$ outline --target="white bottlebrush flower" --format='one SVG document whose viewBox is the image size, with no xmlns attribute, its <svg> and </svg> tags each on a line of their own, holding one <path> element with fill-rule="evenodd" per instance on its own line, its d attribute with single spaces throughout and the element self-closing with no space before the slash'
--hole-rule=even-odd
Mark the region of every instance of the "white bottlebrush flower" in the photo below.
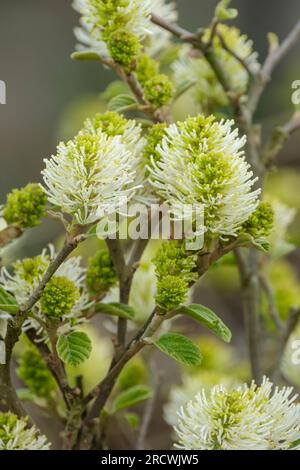
<svg viewBox="0 0 300 470">
<path fill-rule="evenodd" d="M 150 19 L 152 7 L 152 0 L 115 0 L 109 3 L 102 0 L 74 0 L 73 4 L 73 8 L 81 14 L 81 27 L 75 29 L 75 34 L 80 43 L 79 49 L 91 49 L 98 52 L 102 55 L 108 54 L 105 42 L 105 35 L 108 35 L 121 27 L 136 35 L 138 38 L 143 39 L 149 32 Z"/>
<path fill-rule="evenodd" d="M 79 42 L 77 46 L 77 50 L 93 50 L 103 56 L 109 55 L 105 40 L 105 33 L 114 31 L 121 27 L 136 35 L 142 41 L 147 53 L 154 56 L 163 50 L 169 43 L 172 36 L 169 32 L 164 30 L 151 22 L 151 12 L 154 12 L 168 21 L 172 23 L 176 22 L 178 17 L 175 3 L 164 0 L 115 0 L 114 13 L 104 15 L 104 11 L 111 11 L 112 5 L 105 6 L 103 1 L 99 0 L 75 0 L 72 7 L 81 14 L 80 27 L 76 27 L 74 31 L 76 38 Z"/>
<path fill-rule="evenodd" d="M 130 149 L 123 144 L 120 136 L 110 137 L 100 130 L 96 133 L 88 133 L 84 131 L 80 133 L 72 140 L 66 143 L 60 143 L 57 150 L 57 154 L 45 160 L 46 167 L 42 172 L 45 185 L 45 191 L 50 202 L 61 209 L 61 211 L 72 215 L 78 224 L 84 225 L 94 223 L 106 215 L 116 212 L 124 198 L 130 199 L 134 195 L 135 189 L 134 184 L 136 176 L 135 158 Z"/>
<path fill-rule="evenodd" d="M 111 137 L 119 136 L 121 143 L 132 153 L 131 162 L 132 169 L 135 173 L 135 179 L 133 185 L 137 190 L 135 194 L 134 200 L 140 202 L 147 204 L 151 203 L 153 199 L 146 189 L 146 180 L 145 165 L 143 157 L 143 150 L 145 146 L 146 140 L 142 135 L 142 126 L 132 119 L 127 119 L 118 113 L 113 111 L 102 114 L 97 114 L 92 118 L 85 119 L 84 128 L 88 133 L 95 134 L 101 131 Z"/>
<path fill-rule="evenodd" d="M 218 383 L 222 383 L 226 388 L 230 389 L 234 386 L 238 385 L 238 381 L 232 377 L 218 372 L 201 370 L 198 374 L 192 375 L 184 374 L 182 378 L 182 383 L 171 388 L 168 401 L 164 407 L 164 416 L 167 423 L 171 426 L 176 426 L 178 422 L 178 410 L 188 402 L 193 399 L 199 390 L 203 389 L 207 392 L 215 385 Z"/>
<path fill-rule="evenodd" d="M 249 388 L 246 384 L 233 390 L 228 390 L 221 385 L 214 386 L 209 394 L 203 390 L 198 393 L 195 398 L 182 407 L 179 412 L 179 421 L 176 430 L 178 441 L 177 448 L 192 450 L 288 450 L 292 449 L 299 450 L 300 446 L 297 442 L 300 437 L 300 405 L 295 402 L 297 395 L 292 396 L 293 388 L 284 387 L 280 389 L 272 384 L 268 379 L 264 378 L 262 385 L 257 387 L 253 382 Z"/>
<path fill-rule="evenodd" d="M 123 144 L 138 158 L 145 144 L 145 140 L 142 136 L 142 126 L 133 119 L 126 119 L 119 113 L 111 111 L 103 114 L 97 114 L 92 118 L 87 118 L 84 123 L 84 128 L 88 133 L 96 135 L 100 131 L 104 132 L 109 137 L 119 136 L 121 139 L 121 143 Z"/>
<path fill-rule="evenodd" d="M 15 415 L 11 413 L 0 413 L 0 450 L 49 450 L 50 446 L 45 436 L 41 435 L 35 426 L 28 426 L 28 418 L 19 418 Z"/>
<path fill-rule="evenodd" d="M 180 51 L 179 58 L 172 64 L 173 77 L 174 81 L 177 86 L 185 82 L 192 82 L 193 84 L 191 88 L 187 93 L 192 96 L 200 110 L 208 114 L 212 113 L 215 109 L 223 107 L 229 102 L 220 83 L 217 79 L 214 72 L 206 60 L 202 57 L 193 57 L 192 47 L 184 45 Z"/>
<path fill-rule="evenodd" d="M 0 272 L 0 285 L 6 290 L 12 293 L 15 297 L 19 305 L 23 305 L 37 288 L 45 273 L 50 263 L 56 256 L 53 245 L 49 245 L 49 249 L 44 249 L 40 255 L 33 258 L 28 258 L 17 262 L 13 264 L 13 271 L 9 272 L 4 266 Z M 72 324 L 82 323 L 85 319 L 81 316 L 81 312 L 85 310 L 91 305 L 88 294 L 85 287 L 85 274 L 86 270 L 80 265 L 81 261 L 81 257 L 71 257 L 60 265 L 59 269 L 56 271 L 55 276 L 66 278 L 73 283 L 81 294 L 69 313 L 63 317 L 71 322 L 65 321 L 63 325 L 59 328 L 60 333 L 64 332 L 70 329 Z M 35 328 L 39 334 L 43 332 L 41 325 L 35 318 L 28 317 L 23 325 L 23 329 Z M 37 318 L 44 319 L 41 311 L 40 300 L 34 305 L 34 313 Z"/>
<path fill-rule="evenodd" d="M 199 230 L 213 237 L 237 236 L 241 226 L 257 207 L 260 190 L 251 191 L 255 179 L 249 165 L 246 161 L 243 149 L 246 137 L 239 138 L 237 129 L 231 129 L 235 121 L 216 121 L 213 116 L 207 117 L 200 115 L 194 118 L 189 118 L 184 122 L 173 124 L 166 129 L 162 144 L 157 147 L 158 157 L 152 159 L 152 164 L 148 167 L 150 174 L 150 182 L 156 192 L 169 207 L 175 218 L 183 218 L 183 210 L 189 207 L 195 211 L 204 209 L 204 225 Z"/>
<path fill-rule="evenodd" d="M 191 91 L 203 110 L 211 113 L 215 108 L 224 106 L 229 102 L 214 72 L 203 56 L 193 57 L 193 53 L 190 47 L 184 46 L 181 51 L 179 58 L 173 65 L 174 79 L 177 84 L 187 80 L 196 82 Z M 222 24 L 218 26 L 218 31 L 222 36 L 228 48 L 246 63 L 253 73 L 257 72 L 260 66 L 257 60 L 257 53 L 253 51 L 253 42 L 246 35 L 242 35 L 237 28 Z M 219 38 L 216 35 L 213 44 L 215 53 L 224 70 L 230 79 L 232 88 L 239 93 L 245 93 L 247 89 L 249 78 L 248 73 L 244 66 L 231 54 L 223 48 Z M 208 42 L 210 37 L 210 30 L 206 30 L 202 40 Z"/>
</svg>

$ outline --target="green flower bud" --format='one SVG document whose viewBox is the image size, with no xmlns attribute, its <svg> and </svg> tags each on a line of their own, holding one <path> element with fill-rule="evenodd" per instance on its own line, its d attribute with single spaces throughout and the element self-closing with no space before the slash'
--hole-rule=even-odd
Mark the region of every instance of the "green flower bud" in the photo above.
<svg viewBox="0 0 300 470">
<path fill-rule="evenodd" d="M 29 184 L 21 189 L 14 189 L 7 197 L 7 201 L 3 212 L 3 216 L 8 224 L 15 224 L 23 228 L 33 227 L 39 224 L 39 220 L 44 214 L 47 201 L 47 198 L 45 193 L 39 184 Z"/>
<path fill-rule="evenodd" d="M 99 250 L 94 257 L 90 258 L 88 266 L 86 278 L 86 282 L 88 289 L 92 295 L 100 295 L 106 292 L 118 282 L 117 274 L 110 256 L 106 250 Z"/>
<path fill-rule="evenodd" d="M 56 385 L 54 380 L 51 374 L 47 368 L 44 361 L 38 351 L 34 348 L 29 348 L 21 357 L 19 362 L 19 366 L 17 370 L 17 374 L 32 393 L 37 396 L 47 398 L 56 389 Z"/>
<path fill-rule="evenodd" d="M 87 119 L 84 124 L 85 129 L 91 125 L 95 131 L 100 130 L 106 133 L 108 136 L 113 137 L 118 135 L 122 135 L 128 127 L 128 122 L 123 116 L 116 112 L 110 111 L 112 112 L 107 112 L 103 114 L 98 113 L 91 119 Z"/>
<path fill-rule="evenodd" d="M 197 279 L 196 268 L 196 255 L 193 254 L 189 255 L 185 250 L 184 243 L 181 241 L 164 242 L 155 257 L 154 262 L 156 269 L 156 274 L 159 280 L 163 279 L 166 275 L 182 277 L 188 283 Z"/>
<path fill-rule="evenodd" d="M 140 44 L 138 39 L 134 34 L 129 31 L 123 30 L 119 30 L 112 34 L 109 38 L 107 44 L 110 55 L 113 60 L 121 65 L 126 68 L 131 66 L 137 58 L 138 52 L 140 48 Z"/>
<path fill-rule="evenodd" d="M 47 259 L 41 256 L 37 256 L 32 258 L 26 258 L 20 261 L 15 262 L 13 265 L 15 275 L 17 275 L 28 284 L 32 283 L 41 277 L 45 272 L 48 266 L 48 262 Z"/>
<path fill-rule="evenodd" d="M 177 276 L 168 275 L 158 280 L 157 289 L 156 302 L 158 306 L 167 311 L 173 310 L 185 301 L 188 291 L 189 287 L 187 281 L 181 277 Z"/>
<path fill-rule="evenodd" d="M 157 149 L 157 145 L 161 144 L 167 125 L 166 123 L 159 123 L 152 126 L 149 131 L 147 138 L 147 142 L 144 148 L 143 154 L 145 163 L 151 166 L 151 157 L 156 162 L 160 160 L 160 155 Z"/>
<path fill-rule="evenodd" d="M 42 295 L 41 300 L 41 308 L 43 313 L 48 317 L 53 319 L 56 318 L 61 318 L 65 315 L 69 313 L 79 298 L 80 294 L 78 289 L 73 282 L 68 279 L 64 277 L 54 276 L 47 284 Z"/>
<path fill-rule="evenodd" d="M 274 212 L 271 205 L 265 202 L 261 202 L 257 209 L 255 210 L 246 222 L 242 225 L 242 231 L 247 233 L 251 235 L 255 239 L 259 239 L 268 237 L 273 227 L 274 217 Z"/>
<path fill-rule="evenodd" d="M 156 107 L 158 108 L 169 103 L 172 97 L 174 91 L 173 86 L 171 82 L 167 76 L 163 74 L 158 74 L 152 78 L 147 81 L 144 85 L 144 95 L 147 101 L 148 101 Z"/>
<path fill-rule="evenodd" d="M 137 62 L 136 75 L 139 82 L 143 85 L 154 76 L 158 74 L 159 70 L 159 63 L 151 57 L 149 55 L 142 53 L 138 58 Z"/>
</svg>

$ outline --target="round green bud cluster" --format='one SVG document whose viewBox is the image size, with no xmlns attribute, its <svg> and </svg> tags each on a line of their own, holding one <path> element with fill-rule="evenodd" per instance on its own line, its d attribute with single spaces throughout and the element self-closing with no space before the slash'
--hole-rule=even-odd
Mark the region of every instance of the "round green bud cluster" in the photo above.
<svg viewBox="0 0 300 470">
<path fill-rule="evenodd" d="M 23 228 L 33 227 L 39 224 L 40 218 L 44 215 L 47 201 L 47 198 L 45 193 L 39 184 L 29 184 L 21 189 L 14 189 L 7 197 L 7 201 L 3 211 L 3 216 L 8 224 L 15 224 Z"/>
<path fill-rule="evenodd" d="M 147 141 L 143 151 L 143 155 L 145 163 L 151 166 L 151 159 L 153 158 L 156 163 L 160 159 L 160 155 L 157 149 L 157 146 L 162 143 L 162 140 L 165 134 L 165 130 L 168 124 L 165 123 L 157 123 L 151 127 L 147 136 Z"/>
<path fill-rule="evenodd" d="M 274 219 L 274 212 L 271 205 L 265 202 L 261 202 L 258 207 L 249 218 L 242 226 L 242 231 L 247 233 L 251 235 L 255 239 L 265 238 L 269 236 L 273 227 Z"/>
<path fill-rule="evenodd" d="M 0 450 L 49 450 L 49 444 L 47 441 L 46 437 L 41 435 L 35 426 L 28 427 L 28 418 L 26 417 L 19 418 L 16 415 L 9 412 L 6 413 L 0 412 Z"/>
<path fill-rule="evenodd" d="M 144 95 L 147 101 L 148 101 L 154 106 L 158 108 L 169 103 L 173 95 L 174 88 L 171 82 L 167 76 L 163 74 L 158 74 L 144 83 Z"/>
<path fill-rule="evenodd" d="M 117 274 L 115 269 L 111 258 L 109 254 L 106 250 L 99 250 L 94 257 L 90 258 L 87 271 L 86 280 L 87 287 L 91 294 L 97 296 L 107 292 L 108 290 L 116 284 L 118 279 Z"/>
<path fill-rule="evenodd" d="M 84 124 L 84 128 L 89 128 L 91 125 L 95 131 L 99 130 L 105 132 L 108 136 L 112 137 L 116 136 L 121 135 L 125 132 L 128 126 L 128 122 L 123 116 L 116 112 L 112 111 L 109 111 L 103 114 L 98 113 L 91 119 L 87 119 Z"/>
<path fill-rule="evenodd" d="M 38 351 L 34 348 L 30 348 L 21 356 L 17 373 L 24 383 L 33 394 L 39 397 L 48 398 L 51 394 L 56 388 L 55 382 L 51 374 L 47 368 L 44 361 Z"/>
<path fill-rule="evenodd" d="M 73 282 L 66 278 L 58 276 L 54 276 L 47 284 L 42 295 L 41 300 L 41 307 L 42 311 L 48 318 L 52 319 L 61 318 L 70 312 L 78 300 L 80 296 L 80 292 Z"/>
<path fill-rule="evenodd" d="M 185 279 L 180 276 L 168 275 L 158 280 L 157 287 L 156 304 L 162 309 L 168 311 L 172 311 L 186 300 L 187 295 L 189 287 L 188 283 Z"/>
<path fill-rule="evenodd" d="M 13 265 L 15 275 L 18 275 L 20 279 L 24 281 L 29 284 L 32 283 L 41 277 L 45 272 L 48 266 L 48 262 L 47 258 L 41 256 L 37 256 L 32 258 L 26 258 L 20 261 L 15 262 Z"/>
<path fill-rule="evenodd" d="M 159 280 L 163 279 L 167 276 L 178 276 L 185 280 L 188 283 L 197 279 L 196 268 L 196 255 L 190 254 L 187 253 L 183 242 L 178 240 L 179 241 L 164 242 L 160 248 L 154 260 L 154 263 L 156 267 L 156 274 Z"/>
<path fill-rule="evenodd" d="M 139 82 L 143 85 L 154 76 L 158 74 L 159 70 L 159 64 L 158 62 L 148 55 L 144 53 L 143 53 L 139 55 L 137 62 L 136 71 L 136 75 Z"/>
<path fill-rule="evenodd" d="M 139 39 L 134 34 L 129 31 L 123 30 L 119 30 L 112 34 L 107 43 L 108 49 L 110 53 L 111 58 L 116 62 L 126 68 L 132 68 L 135 63 L 140 47 Z"/>
</svg>

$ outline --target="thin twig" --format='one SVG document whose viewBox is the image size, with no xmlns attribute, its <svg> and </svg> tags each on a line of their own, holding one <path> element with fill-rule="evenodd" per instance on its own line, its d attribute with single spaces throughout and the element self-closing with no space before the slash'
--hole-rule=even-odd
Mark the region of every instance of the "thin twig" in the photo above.
<svg viewBox="0 0 300 470">
<path fill-rule="evenodd" d="M 277 307 L 273 289 L 266 276 L 262 273 L 260 273 L 259 277 L 260 283 L 266 295 L 268 300 L 269 308 L 270 315 L 273 321 L 279 332 L 281 332 L 282 327 L 282 323 L 279 314 Z"/>
<path fill-rule="evenodd" d="M 261 365 L 260 342 L 259 315 L 259 282 L 257 274 L 258 270 L 257 253 L 254 249 L 250 249 L 247 258 L 243 258 L 239 250 L 236 250 L 235 253 L 240 274 L 245 326 L 248 340 L 248 344 L 252 375 L 257 384 L 260 382 L 262 377 Z"/>
<path fill-rule="evenodd" d="M 19 416 L 26 416 L 27 414 L 22 405 L 18 397 L 15 389 L 13 385 L 11 380 L 10 367 L 13 349 L 20 336 L 22 327 L 23 319 L 19 316 L 12 321 L 14 322 L 10 322 L 5 339 L 5 364 L 0 364 L 0 404 L 9 410 L 13 412 Z"/>
<path fill-rule="evenodd" d="M 155 409 L 156 402 L 158 397 L 161 384 L 161 378 L 162 374 L 157 368 L 153 361 L 150 361 L 150 371 L 152 379 L 152 395 L 145 405 L 145 409 L 143 415 L 138 437 L 136 449 L 139 450 L 145 450 L 145 442 L 147 435 Z"/>
<path fill-rule="evenodd" d="M 61 364 L 59 359 L 55 353 L 56 349 L 53 341 L 51 342 L 53 350 L 52 353 L 49 348 L 45 342 L 37 341 L 39 338 L 36 333 L 35 329 L 31 329 L 26 331 L 27 336 L 38 350 L 55 380 L 60 390 L 67 407 L 70 409 L 71 402 L 70 397 L 72 398 L 75 394 L 74 390 L 69 387 L 66 374 L 64 369 Z"/>
<path fill-rule="evenodd" d="M 38 302 L 47 284 L 60 266 L 66 259 L 70 254 L 77 247 L 79 243 L 86 239 L 86 234 L 80 234 L 73 237 L 67 236 L 63 247 L 57 255 L 55 259 L 52 260 L 44 276 L 36 289 L 25 304 L 20 307 L 19 315 L 23 316 L 30 311 L 33 306 Z"/>
<path fill-rule="evenodd" d="M 248 102 L 247 105 L 249 110 L 253 115 L 257 107 L 260 99 L 265 87 L 271 78 L 272 73 L 276 67 L 281 61 L 289 52 L 300 39 L 300 21 L 298 21 L 294 27 L 279 47 L 271 48 L 271 49 L 261 69 L 258 73 L 256 79 L 253 83 L 250 89 Z"/>
<path fill-rule="evenodd" d="M 286 124 L 282 126 L 278 126 L 273 129 L 269 138 L 262 152 L 262 160 L 267 169 L 273 164 L 273 163 L 286 142 L 293 133 L 300 129 L 300 117 L 299 112 L 296 112 Z"/>
<path fill-rule="evenodd" d="M 137 100 L 137 102 L 141 105 L 141 109 L 155 122 L 164 122 L 168 120 L 168 116 L 163 113 L 161 109 L 154 109 L 149 102 L 145 99 L 143 91 L 141 86 L 134 73 L 132 72 L 128 73 L 119 65 L 111 58 L 101 58 L 101 63 L 107 67 L 113 70 L 128 86 Z"/>
<path fill-rule="evenodd" d="M 8 404 L 10 408 L 20 415 L 24 413 L 23 407 L 19 401 L 14 388 L 11 383 L 10 370 L 10 363 L 13 349 L 20 336 L 22 329 L 22 325 L 27 314 L 38 301 L 40 298 L 44 290 L 46 285 L 55 273 L 59 267 L 65 260 L 70 253 L 74 250 L 81 241 L 85 239 L 85 235 L 78 234 L 79 229 L 77 226 L 75 235 L 72 236 L 68 235 L 63 247 L 54 260 L 52 260 L 42 280 L 34 292 L 23 306 L 21 306 L 19 312 L 14 317 L 11 325 L 9 326 L 5 341 L 6 347 L 6 364 L 0 366 L 0 375 L 1 383 L 0 385 L 2 400 Z"/>
<path fill-rule="evenodd" d="M 253 78 L 253 74 L 251 70 L 248 65 L 246 60 L 242 58 L 229 47 L 226 42 L 222 34 L 218 31 L 216 31 L 216 34 L 218 37 L 224 50 L 225 50 L 233 57 L 239 62 L 246 71 L 250 78 Z"/>
</svg>

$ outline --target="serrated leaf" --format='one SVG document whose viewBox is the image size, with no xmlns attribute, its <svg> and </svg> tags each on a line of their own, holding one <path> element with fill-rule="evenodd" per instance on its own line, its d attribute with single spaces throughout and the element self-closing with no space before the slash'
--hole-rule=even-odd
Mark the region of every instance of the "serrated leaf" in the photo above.
<svg viewBox="0 0 300 470">
<path fill-rule="evenodd" d="M 136 108 L 138 104 L 134 97 L 130 95 L 126 94 L 120 94 L 120 95 L 113 97 L 108 104 L 108 110 L 118 112 L 126 111 L 127 110 Z"/>
<path fill-rule="evenodd" d="M 198 347 L 188 338 L 180 334 L 174 333 L 169 333 L 163 335 L 152 343 L 163 352 L 171 357 L 180 363 L 186 365 L 199 365 L 202 360 L 202 355 Z"/>
<path fill-rule="evenodd" d="M 187 91 L 196 84 L 196 81 L 194 80 L 182 80 L 184 81 L 180 82 L 176 89 L 174 96 L 174 100 L 178 99 L 180 97 Z"/>
<path fill-rule="evenodd" d="M 64 363 L 75 367 L 89 358 L 92 348 L 92 343 L 90 339 L 86 333 L 82 332 L 73 332 L 67 335 L 63 335 L 59 336 L 56 347 L 58 354 L 60 358 Z"/>
<path fill-rule="evenodd" d="M 112 405 L 112 413 L 116 412 L 134 405 L 140 402 L 144 401 L 148 399 L 152 396 L 152 392 L 150 388 L 146 386 L 142 385 L 136 385 L 119 394 L 114 401 Z"/>
<path fill-rule="evenodd" d="M 91 51 L 77 51 L 71 54 L 71 59 L 79 61 L 98 61 L 102 58 L 101 57 L 97 52 Z"/>
<path fill-rule="evenodd" d="M 133 320 L 135 316 L 135 312 L 133 308 L 128 305 L 120 303 L 114 302 L 112 303 L 102 303 L 96 304 L 95 308 L 97 313 L 101 313 L 115 316 L 126 319 Z"/>
<path fill-rule="evenodd" d="M 182 314 L 188 316 L 192 318 L 201 324 L 208 328 L 224 341 L 229 343 L 231 339 L 231 332 L 227 326 L 223 322 L 212 310 L 202 305 L 198 304 L 192 304 L 188 306 L 181 306 L 177 309 L 177 313 Z"/>
<path fill-rule="evenodd" d="M 16 314 L 19 310 L 19 306 L 14 296 L 7 292 L 4 288 L 0 286 L 0 311 L 3 311 L 12 314 Z"/>
</svg>

